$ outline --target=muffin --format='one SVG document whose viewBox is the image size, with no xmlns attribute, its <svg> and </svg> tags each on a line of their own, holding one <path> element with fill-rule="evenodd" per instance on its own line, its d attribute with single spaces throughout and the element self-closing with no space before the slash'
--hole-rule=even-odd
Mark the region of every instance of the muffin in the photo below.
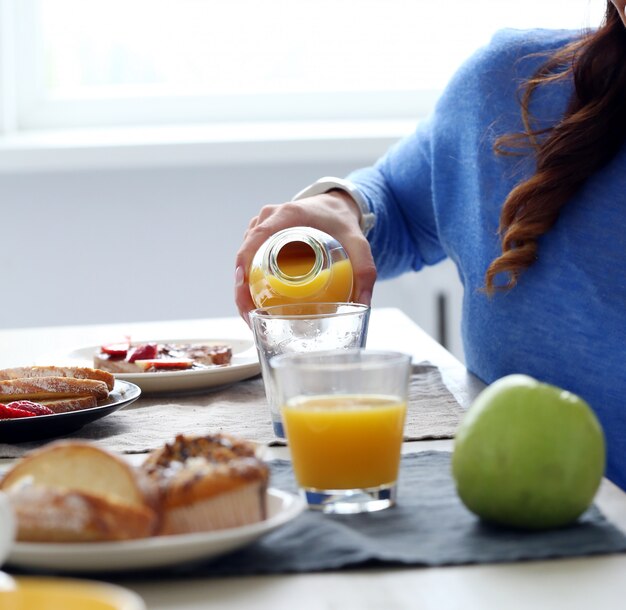
<svg viewBox="0 0 626 610">
<path fill-rule="evenodd" d="M 161 520 L 161 533 L 165 535 L 217 530 L 236 527 L 257 522 L 266 518 L 266 493 L 269 475 L 268 467 L 255 455 L 255 445 L 222 433 L 204 436 L 193 437 L 178 435 L 174 442 L 150 454 L 141 469 L 155 482 L 160 492 Z"/>
</svg>

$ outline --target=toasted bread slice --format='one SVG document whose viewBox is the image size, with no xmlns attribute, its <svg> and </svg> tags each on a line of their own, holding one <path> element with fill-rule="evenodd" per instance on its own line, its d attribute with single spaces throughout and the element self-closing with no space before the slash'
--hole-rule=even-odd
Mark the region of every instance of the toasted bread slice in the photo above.
<svg viewBox="0 0 626 610">
<path fill-rule="evenodd" d="M 55 413 L 63 413 L 81 410 L 97 406 L 97 399 L 93 396 L 82 396 L 82 397 L 59 399 L 49 400 L 40 400 L 40 404 L 47 406 Z"/>
<path fill-rule="evenodd" d="M 194 364 L 208 367 L 213 366 L 230 364 L 232 357 L 232 349 L 229 345 L 209 344 L 171 343 L 158 344 L 158 352 L 156 358 L 147 358 L 151 360 L 166 359 L 191 359 Z M 155 371 L 141 366 L 134 362 L 129 362 L 126 358 L 112 357 L 106 353 L 99 351 L 94 354 L 93 361 L 94 367 L 118 374 L 130 374 L 151 372 Z M 168 370 L 164 368 L 158 370 Z"/>
<path fill-rule="evenodd" d="M 53 399 L 73 398 L 81 396 L 94 396 L 98 401 L 108 396 L 109 391 L 105 382 L 87 379 L 78 379 L 52 376 L 44 377 L 20 379 L 13 379 L 0 381 L 0 402 L 9 402 L 15 400 L 30 400 L 36 402 Z"/>
<path fill-rule="evenodd" d="M 109 391 L 113 390 L 115 379 L 111 373 L 98 369 L 83 367 L 68 366 L 64 367 L 56 366 L 30 366 L 28 367 L 19 367 L 4 369 L 0 370 L 0 380 L 8 380 L 24 378 L 55 377 L 64 377 L 80 379 L 90 379 L 105 382 Z"/>
<path fill-rule="evenodd" d="M 6 492 L 17 516 L 18 526 L 18 539 L 23 540 L 56 541 L 107 540 L 143 537 L 153 534 L 158 526 L 158 514 L 155 510 L 157 493 L 154 485 L 146 475 L 115 455 L 88 443 L 64 441 L 50 444 L 29 454 L 10 469 L 0 483 L 0 489 Z"/>
<path fill-rule="evenodd" d="M 131 363 L 124 359 L 116 358 L 110 358 L 107 354 L 97 353 L 93 357 L 94 362 L 94 366 L 112 373 L 123 374 L 131 373 L 131 374 L 144 372 L 140 367 L 133 362 Z"/>
</svg>

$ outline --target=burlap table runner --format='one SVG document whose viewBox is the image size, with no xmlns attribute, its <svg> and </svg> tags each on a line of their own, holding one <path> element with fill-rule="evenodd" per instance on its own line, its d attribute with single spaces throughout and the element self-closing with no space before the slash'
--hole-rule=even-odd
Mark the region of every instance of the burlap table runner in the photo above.
<svg viewBox="0 0 626 610">
<path fill-rule="evenodd" d="M 176 434 L 199 434 L 211 432 L 226 432 L 264 444 L 281 444 L 274 438 L 261 376 L 210 392 L 184 396 L 146 396 L 125 408 L 90 424 L 64 438 L 88 440 L 112 451 L 123 453 L 144 453 L 171 441 Z M 428 362 L 415 365 L 412 374 L 404 440 L 418 440 L 452 438 L 464 411 L 444 384 L 437 368 Z M 0 458 L 15 458 L 50 441 L 34 441 L 15 444 L 0 443 Z"/>
</svg>

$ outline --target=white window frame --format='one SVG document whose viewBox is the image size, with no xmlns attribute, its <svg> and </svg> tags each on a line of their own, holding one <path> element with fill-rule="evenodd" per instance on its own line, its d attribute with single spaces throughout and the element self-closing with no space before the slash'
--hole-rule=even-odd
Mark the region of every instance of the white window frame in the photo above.
<svg viewBox="0 0 626 610">
<path fill-rule="evenodd" d="M 332 103 L 321 103 L 323 93 L 317 95 L 317 113 L 299 114 L 297 100 L 305 96 L 310 101 L 316 94 L 283 94 L 270 96 L 273 104 L 264 104 L 264 111 L 243 121 L 235 109 L 241 101 L 235 96 L 207 97 L 198 96 L 178 99 L 173 104 L 171 95 L 132 100 L 103 100 L 50 102 L 36 89 L 42 78 L 20 78 L 21 74 L 34 74 L 39 68 L 27 41 L 42 40 L 34 32 L 37 0 L 0 0 L 0 172 L 141 166 L 207 164 L 346 162 L 359 164 L 372 162 L 399 138 L 411 132 L 417 122 L 431 110 L 440 92 L 435 90 L 380 92 L 367 94 L 376 104 L 363 105 L 364 92 L 347 92 L 332 94 Z"/>
<path fill-rule="evenodd" d="M 39 171 L 74 171 L 100 169 L 171 167 L 197 165 L 230 165 L 296 163 L 370 163 L 401 137 L 411 132 L 420 116 L 426 115 L 438 95 L 436 91 L 416 96 L 415 92 L 398 96 L 395 119 L 328 120 L 329 113 L 320 112 L 317 120 L 286 120 L 289 110 L 284 99 L 276 99 L 277 107 L 285 109 L 280 121 L 275 120 L 280 113 L 252 122 L 228 122 L 221 115 L 219 123 L 210 121 L 200 98 L 184 100 L 187 124 L 182 123 L 178 114 L 164 108 L 165 100 L 151 101 L 149 107 L 142 110 L 142 116 L 128 112 L 128 108 L 106 102 L 108 118 L 92 121 L 98 125 L 92 128 L 80 128 L 89 114 L 98 112 L 97 103 L 87 112 L 73 104 L 44 108 L 40 102 L 41 95 L 34 88 L 18 81 L 16 54 L 28 52 L 20 42 L 32 35 L 25 23 L 33 23 L 34 0 L 0 0 L 0 174 Z M 158 117 L 162 125 L 146 124 L 146 112 Z M 341 101 L 345 108 L 352 102 L 349 94 Z"/>
<path fill-rule="evenodd" d="M 17 94 L 15 72 L 15 21 L 14 0 L 0 0 L 0 134 L 14 133 L 17 129 Z"/>
<path fill-rule="evenodd" d="M 42 41 L 36 30 L 37 0 L 2 0 L 13 14 L 14 23 L 19 29 L 17 37 L 13 40 L 14 50 L 3 48 L 2 52 L 14 58 L 17 96 L 15 121 L 20 131 L 46 129 L 124 126 L 255 122 L 361 121 L 412 120 L 427 113 L 440 93 L 440 90 L 399 90 L 391 92 L 369 91 L 349 91 L 329 93 L 304 93 L 254 94 L 263 98 L 263 103 L 250 105 L 242 95 L 162 95 L 156 90 L 149 96 L 90 98 L 67 100 L 46 100 L 42 86 L 41 63 L 35 58 L 42 55 L 41 49 L 33 54 L 32 41 Z M 30 78 L 20 78 L 21 73 Z M 6 48 L 12 43 L 7 41 Z"/>
</svg>

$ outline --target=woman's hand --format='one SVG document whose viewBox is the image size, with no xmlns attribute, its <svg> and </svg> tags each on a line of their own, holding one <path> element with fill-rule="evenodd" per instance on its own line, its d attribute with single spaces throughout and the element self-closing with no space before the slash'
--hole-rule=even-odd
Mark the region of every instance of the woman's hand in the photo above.
<svg viewBox="0 0 626 610">
<path fill-rule="evenodd" d="M 355 287 L 353 293 L 357 302 L 370 305 L 374 283 L 376 279 L 376 270 L 369 245 L 359 226 L 360 211 L 355 201 L 346 192 L 334 190 L 327 193 L 308 198 L 279 205 L 266 205 L 261 209 L 259 214 L 250 221 L 241 246 L 236 256 L 235 289 L 235 301 L 241 316 L 248 322 L 247 313 L 255 307 L 250 294 L 248 284 L 248 272 L 254 255 L 258 249 L 270 236 L 283 229 L 298 226 L 309 226 L 330 234 L 341 243 L 350 258 L 353 268 Z"/>
</svg>

